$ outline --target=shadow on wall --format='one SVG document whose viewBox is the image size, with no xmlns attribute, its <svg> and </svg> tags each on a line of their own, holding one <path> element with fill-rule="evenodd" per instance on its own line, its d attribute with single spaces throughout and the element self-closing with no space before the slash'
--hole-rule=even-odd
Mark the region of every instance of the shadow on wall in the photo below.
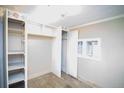
<svg viewBox="0 0 124 93">
<path fill-rule="evenodd" d="M 0 17 L 0 88 L 4 87 L 4 80 L 3 77 L 4 79 L 3 68 L 3 24 L 2 17 Z"/>
</svg>

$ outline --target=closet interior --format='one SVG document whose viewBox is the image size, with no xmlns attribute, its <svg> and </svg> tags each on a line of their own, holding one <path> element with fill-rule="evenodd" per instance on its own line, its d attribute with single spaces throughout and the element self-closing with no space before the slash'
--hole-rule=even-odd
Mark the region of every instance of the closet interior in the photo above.
<svg viewBox="0 0 124 93">
<path fill-rule="evenodd" d="M 65 73 L 67 73 L 67 31 L 62 31 L 62 56 L 61 67 L 61 71 Z"/>
</svg>

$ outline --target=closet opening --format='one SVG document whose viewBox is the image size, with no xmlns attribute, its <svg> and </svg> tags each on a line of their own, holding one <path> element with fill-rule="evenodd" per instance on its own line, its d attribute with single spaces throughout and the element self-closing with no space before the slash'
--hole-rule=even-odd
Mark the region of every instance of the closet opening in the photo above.
<svg viewBox="0 0 124 93">
<path fill-rule="evenodd" d="M 47 74 L 51 72 L 52 56 L 52 39 L 51 37 L 39 36 L 32 35 L 28 35 L 28 80 L 38 77 L 42 75 Z"/>
<path fill-rule="evenodd" d="M 61 64 L 61 72 L 66 73 L 67 73 L 67 32 L 66 31 L 62 31 L 62 51 Z"/>
</svg>

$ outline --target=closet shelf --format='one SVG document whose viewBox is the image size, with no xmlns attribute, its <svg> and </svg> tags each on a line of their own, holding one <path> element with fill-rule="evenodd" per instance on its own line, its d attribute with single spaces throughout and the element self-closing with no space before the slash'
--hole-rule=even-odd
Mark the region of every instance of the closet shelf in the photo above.
<svg viewBox="0 0 124 93">
<path fill-rule="evenodd" d="M 21 69 L 24 69 L 24 64 L 22 63 L 12 63 L 14 64 L 11 63 L 8 67 L 8 69 L 9 71 Z"/>
<path fill-rule="evenodd" d="M 24 25 L 25 23 L 25 21 L 23 20 L 18 19 L 10 17 L 8 17 L 8 20 L 9 22 L 18 23 L 21 25 Z"/>
<path fill-rule="evenodd" d="M 19 29 L 12 28 L 8 28 L 9 32 L 12 33 L 20 33 L 18 34 L 25 32 L 23 30 Z"/>
<path fill-rule="evenodd" d="M 12 55 L 21 54 L 26 54 L 23 52 L 8 52 L 8 55 Z"/>
<path fill-rule="evenodd" d="M 25 80 L 24 75 L 24 73 L 22 72 L 18 73 L 12 74 L 9 76 L 9 84 L 12 84 Z"/>
<path fill-rule="evenodd" d="M 35 36 L 45 36 L 50 37 L 54 37 L 56 36 L 52 35 L 41 33 L 36 33 L 28 32 L 28 35 Z"/>
</svg>

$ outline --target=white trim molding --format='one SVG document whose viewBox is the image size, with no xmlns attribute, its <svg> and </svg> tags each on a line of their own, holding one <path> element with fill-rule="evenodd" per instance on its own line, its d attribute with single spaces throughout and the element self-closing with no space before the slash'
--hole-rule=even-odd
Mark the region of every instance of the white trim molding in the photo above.
<svg viewBox="0 0 124 93">
<path fill-rule="evenodd" d="M 122 15 L 112 16 L 114 17 L 105 18 L 100 20 L 94 21 L 87 23 L 75 26 L 68 28 L 71 30 L 78 28 L 79 28 L 91 25 L 104 22 L 116 19 L 121 18 L 123 18 L 124 16 L 124 14 L 120 14 Z"/>
<path fill-rule="evenodd" d="M 46 74 L 51 73 L 50 71 L 45 71 L 47 72 L 40 72 L 32 74 L 29 76 L 28 74 L 27 80 L 28 80 L 39 77 L 40 76 L 42 76 Z"/>
</svg>

